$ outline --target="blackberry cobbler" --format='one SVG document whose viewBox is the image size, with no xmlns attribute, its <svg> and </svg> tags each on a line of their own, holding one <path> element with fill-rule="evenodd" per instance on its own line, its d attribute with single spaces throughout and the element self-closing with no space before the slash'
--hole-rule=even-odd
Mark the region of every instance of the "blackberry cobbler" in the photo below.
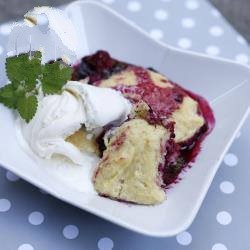
<svg viewBox="0 0 250 250">
<path fill-rule="evenodd" d="M 192 162 L 199 152 L 202 140 L 212 130 L 214 123 L 214 117 L 211 109 L 208 104 L 203 98 L 184 89 L 152 68 L 146 68 L 122 62 L 112 58 L 106 51 L 99 51 L 94 54 L 83 58 L 79 64 L 74 67 L 73 80 L 87 80 L 89 84 L 103 88 L 112 88 L 122 93 L 133 105 L 133 112 L 123 124 L 116 126 L 107 126 L 101 134 L 94 138 L 86 139 L 84 128 L 68 138 L 70 142 L 90 152 L 98 153 L 101 157 L 98 167 L 93 178 L 94 186 L 96 190 L 100 195 L 114 199 L 141 204 L 155 204 L 164 201 L 166 188 L 178 181 L 180 172 Z"/>
</svg>

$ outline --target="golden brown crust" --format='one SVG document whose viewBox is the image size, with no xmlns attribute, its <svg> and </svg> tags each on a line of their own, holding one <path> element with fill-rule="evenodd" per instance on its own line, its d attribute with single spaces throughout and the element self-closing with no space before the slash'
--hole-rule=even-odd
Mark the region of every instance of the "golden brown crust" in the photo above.
<svg viewBox="0 0 250 250">
<path fill-rule="evenodd" d="M 162 157 L 161 150 L 169 136 L 168 130 L 161 126 L 155 126 L 148 124 L 145 120 L 139 119 L 134 119 L 124 123 L 121 127 L 119 127 L 109 142 L 99 165 L 94 181 L 94 185 L 97 192 L 110 197 L 114 199 L 118 199 L 141 204 L 156 204 L 162 202 L 165 198 L 165 193 L 160 186 L 160 179 L 158 169 L 159 164 L 163 160 Z"/>
<path fill-rule="evenodd" d="M 101 81 L 98 86 L 101 87 L 116 87 L 120 85 L 128 86 L 132 86 L 137 85 L 138 81 L 137 82 L 137 77 L 133 69 L 134 68 L 128 68 L 118 73 L 114 74 L 109 78 Z M 149 76 L 154 84 L 159 87 L 164 88 L 172 88 L 173 86 L 166 77 L 159 73 L 157 73 L 151 70 L 147 70 Z"/>
<path fill-rule="evenodd" d="M 132 86 L 137 84 L 137 81 L 136 76 L 133 71 L 134 70 L 128 69 L 127 69 L 115 74 L 114 74 L 109 78 L 101 81 L 99 85 L 97 86 L 102 87 L 115 87 L 121 85 Z"/>
<path fill-rule="evenodd" d="M 76 146 L 79 150 L 91 153 L 95 153 L 96 155 L 100 155 L 100 153 L 98 145 L 94 137 L 91 137 L 91 135 L 88 135 L 86 129 L 82 128 L 76 132 L 72 135 L 67 138 L 66 141 L 71 143 Z"/>
<path fill-rule="evenodd" d="M 157 86 L 163 88 L 172 88 L 173 86 L 168 80 L 166 77 L 159 73 L 153 72 L 155 71 L 148 70 L 148 72 L 153 83 Z"/>
<path fill-rule="evenodd" d="M 203 126 L 205 122 L 203 117 L 202 116 L 198 114 L 198 103 L 190 97 L 186 96 L 187 97 L 184 97 L 183 101 L 178 110 L 175 111 L 172 115 L 171 120 L 175 122 L 175 142 L 178 143 L 185 141 L 193 137 L 194 134 Z"/>
</svg>

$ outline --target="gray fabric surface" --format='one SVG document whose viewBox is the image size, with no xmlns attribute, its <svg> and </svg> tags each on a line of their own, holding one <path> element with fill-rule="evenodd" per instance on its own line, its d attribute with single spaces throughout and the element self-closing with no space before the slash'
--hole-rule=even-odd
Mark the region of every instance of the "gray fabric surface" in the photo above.
<svg viewBox="0 0 250 250">
<path fill-rule="evenodd" d="M 54 198 L 15 176 L 2 168 L 0 168 L 0 250 L 104 250 L 200 250 L 245 250 L 250 249 L 250 217 L 249 213 L 250 197 L 247 192 L 250 188 L 249 154 L 250 142 L 249 118 L 225 158 L 215 178 L 199 213 L 191 227 L 186 231 L 175 237 L 160 239 L 143 236 L 114 225 L 86 212 L 82 211 Z M 244 39 L 235 32 L 221 16 L 219 12 L 214 9 L 204 0 L 156 0 L 152 1 L 140 0 L 135 1 L 123 0 L 102 0 L 122 14 L 136 23 L 148 32 L 155 38 L 179 47 L 237 60 L 242 63 L 249 62 L 249 49 Z M 0 67 L 2 72 L 5 50 L 5 45 L 8 38 L 9 24 L 2 24 L 0 28 Z M 23 1 L 19 1 L 21 14 L 23 14 L 23 8 L 31 8 Z M 31 1 L 36 6 L 38 1 Z M 56 1 L 60 4 L 64 1 Z"/>
<path fill-rule="evenodd" d="M 250 42 L 250 1 L 248 0 L 236 0 L 238 1 L 232 0 L 210 0 L 222 13 L 233 26 Z"/>
</svg>

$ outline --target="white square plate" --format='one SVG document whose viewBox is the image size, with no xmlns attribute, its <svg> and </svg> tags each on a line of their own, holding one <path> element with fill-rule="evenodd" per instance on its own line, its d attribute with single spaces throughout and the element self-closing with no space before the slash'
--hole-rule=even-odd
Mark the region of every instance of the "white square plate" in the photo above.
<svg viewBox="0 0 250 250">
<path fill-rule="evenodd" d="M 94 194 L 82 193 L 65 187 L 62 182 L 49 176 L 43 169 L 35 164 L 23 151 L 17 142 L 15 131 L 14 113 L 0 104 L 0 136 L 1 140 L 0 149 L 0 164 L 29 182 L 45 190 L 52 195 L 73 205 L 127 228 L 147 235 L 161 237 L 172 236 L 186 229 L 194 219 L 225 153 L 233 140 L 235 135 L 247 116 L 250 102 L 250 68 L 235 63 L 227 60 L 215 59 L 195 53 L 182 51 L 153 40 L 144 32 L 124 18 L 108 8 L 98 3 L 80 1 L 69 5 L 66 9 L 67 13 L 77 27 L 82 40 L 91 53 L 99 49 L 103 49 L 109 51 L 113 57 L 129 62 L 148 67 L 153 67 L 185 87 L 207 98 L 213 108 L 216 119 L 216 125 L 214 130 L 207 138 L 203 144 L 203 148 L 192 168 L 183 175 L 183 180 L 167 191 L 167 200 L 160 205 L 150 206 L 130 205 L 100 197 Z M 1 83 L 6 76 L 1 76 Z M 87 48 L 83 46 L 83 51 Z"/>
</svg>

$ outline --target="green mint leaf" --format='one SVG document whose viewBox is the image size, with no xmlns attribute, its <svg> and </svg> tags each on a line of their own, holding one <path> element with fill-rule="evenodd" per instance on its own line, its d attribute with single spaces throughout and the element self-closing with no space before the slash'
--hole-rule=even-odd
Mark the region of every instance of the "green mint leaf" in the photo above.
<svg viewBox="0 0 250 250">
<path fill-rule="evenodd" d="M 42 56 L 41 52 L 37 51 L 36 52 L 24 54 L 18 55 L 19 56 L 10 57 L 6 59 L 6 72 L 9 79 L 12 83 L 15 88 L 17 88 L 20 86 L 26 90 L 27 91 L 31 91 L 35 89 L 37 80 L 41 74 L 42 69 L 41 64 L 41 60 Z"/>
<path fill-rule="evenodd" d="M 16 107 L 16 101 L 15 94 L 12 84 L 8 84 L 8 85 L 3 86 L 5 87 L 0 88 L 0 103 L 1 103 L 10 108 L 15 109 Z"/>
<path fill-rule="evenodd" d="M 37 110 L 38 105 L 38 101 L 36 96 L 32 95 L 33 96 L 25 97 L 26 96 L 18 98 L 17 105 L 17 109 L 21 117 L 28 123 L 34 116 Z"/>
<path fill-rule="evenodd" d="M 21 117 L 28 123 L 34 116 L 37 110 L 38 105 L 38 101 L 36 96 L 37 92 L 37 86 L 38 80 L 41 84 L 44 94 L 53 94 L 60 93 L 64 84 L 71 79 L 72 71 L 71 67 L 62 63 L 58 61 L 41 65 L 41 60 L 42 56 L 41 52 L 37 51 L 35 52 L 29 53 L 7 58 L 6 61 L 6 72 L 11 84 L 9 84 L 0 89 L 0 102 L 8 107 L 13 109 L 17 109 Z"/>
<path fill-rule="evenodd" d="M 60 93 L 64 84 L 66 84 L 67 81 L 71 79 L 72 72 L 72 68 L 57 61 L 51 64 L 45 64 L 43 68 L 43 73 L 41 81 L 42 83 L 42 89 L 45 95 L 46 94 L 53 94 Z"/>
</svg>

